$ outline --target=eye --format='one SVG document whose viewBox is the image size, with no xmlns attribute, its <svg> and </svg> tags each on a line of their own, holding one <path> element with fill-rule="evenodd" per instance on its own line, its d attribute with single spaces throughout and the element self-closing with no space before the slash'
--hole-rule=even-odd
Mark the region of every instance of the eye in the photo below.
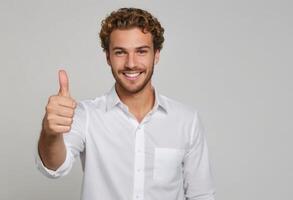
<svg viewBox="0 0 293 200">
<path fill-rule="evenodd" d="M 122 56 L 126 53 L 124 51 L 120 50 L 116 51 L 113 53 L 117 56 Z"/>
<path fill-rule="evenodd" d="M 142 50 L 138 50 L 137 52 L 139 55 L 143 55 L 147 53 L 147 50 L 146 50 L 140 49 Z"/>
</svg>

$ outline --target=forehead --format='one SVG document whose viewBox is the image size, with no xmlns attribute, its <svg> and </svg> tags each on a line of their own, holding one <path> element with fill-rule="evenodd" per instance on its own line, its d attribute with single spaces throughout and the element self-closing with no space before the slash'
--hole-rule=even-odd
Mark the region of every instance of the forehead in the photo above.
<svg viewBox="0 0 293 200">
<path fill-rule="evenodd" d="M 147 32 L 148 33 L 144 33 L 138 28 L 133 28 L 131 29 L 123 30 L 117 29 L 112 32 L 110 36 L 110 49 L 119 46 L 117 47 L 122 47 L 128 49 L 134 48 L 142 46 L 147 46 L 145 45 L 152 47 L 153 45 L 152 41 L 152 37 L 151 33 Z"/>
</svg>

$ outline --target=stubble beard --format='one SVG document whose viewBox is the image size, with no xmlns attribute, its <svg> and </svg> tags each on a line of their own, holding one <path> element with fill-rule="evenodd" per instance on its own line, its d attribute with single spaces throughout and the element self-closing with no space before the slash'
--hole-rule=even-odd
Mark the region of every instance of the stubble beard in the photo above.
<svg viewBox="0 0 293 200">
<path fill-rule="evenodd" d="M 135 88 L 132 89 L 127 86 L 116 73 L 117 72 L 114 72 L 112 67 L 111 66 L 111 71 L 114 78 L 116 82 L 116 87 L 117 87 L 123 90 L 124 93 L 127 94 L 131 95 L 136 94 L 144 90 L 145 88 L 151 80 L 152 77 L 154 72 L 154 61 L 153 64 L 151 68 L 151 70 L 145 79 L 143 83 L 139 85 Z"/>
</svg>

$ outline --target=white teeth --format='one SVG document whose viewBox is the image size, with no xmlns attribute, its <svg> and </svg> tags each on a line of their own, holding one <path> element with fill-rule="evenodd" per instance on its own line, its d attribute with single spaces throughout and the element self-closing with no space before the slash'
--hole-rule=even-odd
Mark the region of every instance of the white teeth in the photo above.
<svg viewBox="0 0 293 200">
<path fill-rule="evenodd" d="M 137 73 L 123 73 L 128 77 L 133 78 L 138 76 L 140 73 L 139 72 Z"/>
</svg>

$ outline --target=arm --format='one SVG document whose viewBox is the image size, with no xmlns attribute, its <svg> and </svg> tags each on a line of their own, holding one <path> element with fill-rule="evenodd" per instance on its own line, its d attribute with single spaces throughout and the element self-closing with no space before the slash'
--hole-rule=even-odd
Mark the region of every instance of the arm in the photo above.
<svg viewBox="0 0 293 200">
<path fill-rule="evenodd" d="M 38 152 L 44 165 L 49 169 L 54 170 L 58 169 L 65 160 L 66 156 L 66 150 L 63 138 L 63 135 L 59 134 L 61 135 L 52 136 L 48 134 L 46 134 L 44 130 L 42 130 L 40 136 L 40 138 L 38 144 Z"/>
<path fill-rule="evenodd" d="M 211 168 L 208 156 L 208 149 L 207 145 L 202 126 L 199 119 L 198 115 L 196 114 L 193 121 L 191 138 L 190 141 L 190 147 L 187 153 L 184 158 L 184 184 L 185 194 L 186 200 L 214 200 L 214 195 L 215 191 L 214 190 L 213 179 L 211 171 Z"/>
<path fill-rule="evenodd" d="M 40 136 L 38 144 L 38 152 L 43 163 L 45 167 L 49 169 L 54 170 L 58 169 L 66 159 L 66 149 L 63 137 L 63 133 L 68 132 L 71 128 L 73 120 L 74 111 L 76 107 L 75 101 L 70 97 L 68 89 L 68 79 L 65 71 L 60 71 L 59 74 L 60 89 L 58 95 L 51 96 L 46 107 L 46 113 L 43 122 L 42 130 Z"/>
</svg>

